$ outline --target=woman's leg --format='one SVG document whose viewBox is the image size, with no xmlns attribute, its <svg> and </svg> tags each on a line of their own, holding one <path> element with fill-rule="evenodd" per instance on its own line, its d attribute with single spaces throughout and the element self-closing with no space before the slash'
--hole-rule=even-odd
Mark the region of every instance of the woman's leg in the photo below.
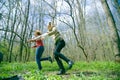
<svg viewBox="0 0 120 80">
<path fill-rule="evenodd" d="M 41 46 L 37 48 L 36 51 L 36 62 L 38 66 L 38 67 L 41 71 L 42 67 L 41 64 L 40 59 L 44 50 L 44 48 L 45 47 Z"/>
<path fill-rule="evenodd" d="M 47 61 L 47 60 L 51 62 L 52 63 L 53 62 L 51 57 L 49 56 L 50 57 L 40 58 L 40 61 Z"/>
<path fill-rule="evenodd" d="M 65 73 L 65 69 L 61 60 L 60 60 L 58 55 L 55 54 L 58 54 L 56 50 L 57 47 L 55 47 L 54 54 L 55 59 L 60 69 L 60 72 L 57 74 L 60 75 Z"/>
<path fill-rule="evenodd" d="M 67 62 L 70 60 L 68 59 L 62 54 L 60 52 L 65 45 L 65 42 L 63 41 L 61 41 L 57 43 L 55 47 L 54 52 L 55 60 L 56 60 L 59 67 L 60 68 L 60 72 L 57 74 L 61 75 L 59 74 L 64 74 L 65 72 L 65 71 L 62 61 L 58 58 L 61 58 Z"/>
<path fill-rule="evenodd" d="M 67 62 L 69 65 L 68 69 L 71 69 L 73 64 L 74 63 L 62 54 L 60 52 L 65 45 L 65 41 L 63 40 L 59 41 L 58 44 L 57 42 L 54 52 L 55 50 L 54 55 L 57 56 Z"/>
<path fill-rule="evenodd" d="M 54 55 L 55 55 L 59 57 L 68 63 L 70 60 L 65 56 L 61 53 L 60 53 L 63 47 L 64 49 L 65 45 L 65 41 L 63 40 L 59 42 L 58 42 L 55 47 L 55 48 L 54 52 L 55 50 Z"/>
</svg>

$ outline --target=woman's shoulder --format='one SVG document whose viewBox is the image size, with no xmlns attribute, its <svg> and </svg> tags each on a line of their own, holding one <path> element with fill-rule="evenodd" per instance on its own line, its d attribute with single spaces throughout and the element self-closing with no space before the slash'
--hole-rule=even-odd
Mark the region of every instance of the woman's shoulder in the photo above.
<svg viewBox="0 0 120 80">
<path fill-rule="evenodd" d="M 58 29 L 54 26 L 53 25 L 52 31 L 54 31 Z"/>
</svg>

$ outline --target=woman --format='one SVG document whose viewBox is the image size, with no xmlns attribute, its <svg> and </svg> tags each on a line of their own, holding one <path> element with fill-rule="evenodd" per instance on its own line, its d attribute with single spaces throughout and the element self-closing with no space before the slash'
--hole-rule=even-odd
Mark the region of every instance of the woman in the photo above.
<svg viewBox="0 0 120 80">
<path fill-rule="evenodd" d="M 57 74 L 60 75 L 65 73 L 65 69 L 61 60 L 59 59 L 62 59 L 68 63 L 69 65 L 68 69 L 71 69 L 73 65 L 73 62 L 66 57 L 61 53 L 62 48 L 66 47 L 65 46 L 65 42 L 63 38 L 62 38 L 60 34 L 57 30 L 55 26 L 52 26 L 51 22 L 49 22 L 48 29 L 48 34 L 50 37 L 51 35 L 53 39 L 55 44 L 54 52 L 53 52 L 55 59 L 56 60 L 58 65 L 60 69 L 60 72 Z"/>
<path fill-rule="evenodd" d="M 43 69 L 42 68 L 41 63 L 41 61 L 49 60 L 52 64 L 52 60 L 51 57 L 41 58 L 44 51 L 44 45 L 42 41 L 42 38 L 36 39 L 33 38 L 33 39 L 28 40 L 28 42 L 35 42 L 36 44 L 37 45 L 33 46 L 33 48 L 37 48 L 36 51 L 36 62 L 38 66 L 39 70 Z M 37 37 L 41 35 L 41 32 L 38 30 L 36 30 L 34 35 L 36 36 L 34 37 Z"/>
</svg>

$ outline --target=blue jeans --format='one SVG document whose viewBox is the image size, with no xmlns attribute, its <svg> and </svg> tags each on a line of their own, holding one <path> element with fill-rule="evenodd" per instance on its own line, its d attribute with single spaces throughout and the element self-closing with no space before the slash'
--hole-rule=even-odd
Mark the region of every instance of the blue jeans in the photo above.
<svg viewBox="0 0 120 80">
<path fill-rule="evenodd" d="M 49 60 L 49 57 L 43 58 L 41 58 L 44 51 L 44 46 L 39 46 L 38 48 L 37 46 L 36 53 L 36 62 L 38 66 L 38 67 L 41 71 L 42 68 L 41 63 L 41 61 L 48 60 Z"/>
</svg>

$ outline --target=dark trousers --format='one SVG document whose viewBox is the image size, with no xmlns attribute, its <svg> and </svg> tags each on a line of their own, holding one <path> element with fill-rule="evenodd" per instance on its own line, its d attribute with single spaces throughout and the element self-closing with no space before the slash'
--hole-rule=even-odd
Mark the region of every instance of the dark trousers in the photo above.
<svg viewBox="0 0 120 80">
<path fill-rule="evenodd" d="M 42 69 L 41 62 L 42 61 L 48 60 L 49 58 L 50 57 L 42 58 L 41 58 L 44 50 L 44 46 L 39 46 L 38 48 L 37 46 L 36 53 L 36 62 L 38 66 L 39 69 Z"/>
<path fill-rule="evenodd" d="M 55 45 L 54 54 L 55 60 L 56 60 L 58 65 L 60 69 L 64 69 L 64 67 L 62 61 L 61 62 L 60 58 L 67 62 L 67 64 L 70 60 L 67 58 L 62 54 L 60 52 L 65 45 L 65 41 L 63 40 L 58 41 Z"/>
</svg>

